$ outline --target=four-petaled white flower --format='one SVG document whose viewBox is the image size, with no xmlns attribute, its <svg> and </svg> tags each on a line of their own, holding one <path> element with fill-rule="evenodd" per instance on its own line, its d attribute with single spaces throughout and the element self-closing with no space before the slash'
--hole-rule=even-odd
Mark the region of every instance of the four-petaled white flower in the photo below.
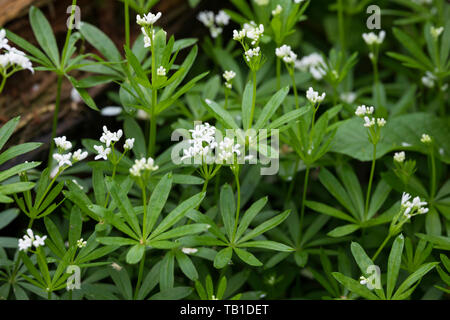
<svg viewBox="0 0 450 320">
<path fill-rule="evenodd" d="M 98 155 L 96 157 L 95 155 L 95 160 L 97 160 L 102 159 L 107 160 L 108 155 L 110 154 L 111 150 L 112 149 L 108 148 L 105 149 L 103 145 L 94 145 L 94 149 L 97 151 Z"/>
<path fill-rule="evenodd" d="M 381 44 L 384 40 L 386 34 L 384 30 L 381 30 L 377 36 L 374 32 L 367 33 L 363 33 L 362 36 L 367 45 L 371 46 L 375 44 Z"/>
<path fill-rule="evenodd" d="M 161 16 L 162 15 L 159 11 L 156 15 L 150 12 L 148 13 L 143 15 L 143 17 L 142 17 L 138 14 L 136 17 L 136 23 L 141 26 L 150 26 L 154 24 Z"/>
<path fill-rule="evenodd" d="M 235 78 L 236 74 L 234 71 L 230 70 L 226 70 L 225 72 L 224 70 L 223 76 L 226 81 L 229 82 L 233 79 Z"/>
<path fill-rule="evenodd" d="M 435 81 L 437 81 L 437 77 L 431 72 L 430 71 L 426 71 L 424 76 L 421 79 L 421 83 L 422 81 L 423 85 L 429 88 L 433 88 L 435 85 Z"/>
<path fill-rule="evenodd" d="M 365 127 L 369 128 L 374 126 L 375 125 L 375 121 L 376 121 L 374 117 L 370 118 L 367 116 L 365 116 L 364 119 L 364 127 Z"/>
<path fill-rule="evenodd" d="M 326 95 L 327 94 L 323 93 L 320 96 L 318 92 L 319 91 L 313 91 L 315 90 L 311 87 L 310 86 L 306 93 L 306 96 L 308 100 L 312 103 L 319 103 L 323 101 Z"/>
<path fill-rule="evenodd" d="M 424 214 L 426 213 L 430 210 L 424 206 L 428 205 L 426 201 L 421 201 L 420 197 L 415 197 L 412 201 L 408 201 L 411 199 L 411 195 L 407 193 L 403 192 L 401 202 L 401 206 L 404 210 L 403 215 L 408 219 L 418 214 Z"/>
<path fill-rule="evenodd" d="M 135 138 L 130 138 L 126 139 L 126 140 L 124 144 L 124 147 L 122 147 L 126 150 L 131 150 L 133 148 L 135 140 Z"/>
<path fill-rule="evenodd" d="M 219 142 L 218 147 L 218 152 L 217 159 L 219 162 L 234 163 L 234 157 L 235 153 L 238 157 L 241 154 L 240 149 L 241 146 L 239 144 L 235 144 L 233 139 L 232 139 L 228 137 L 224 137 L 223 141 Z"/>
<path fill-rule="evenodd" d="M 165 76 L 166 74 L 166 69 L 162 66 L 160 66 L 157 70 L 157 75 L 160 76 Z"/>
<path fill-rule="evenodd" d="M 72 153 L 62 154 L 56 153 L 52 155 L 54 160 L 58 161 L 58 167 L 60 168 L 64 166 L 65 165 L 72 166 L 71 157 L 72 157 Z"/>
<path fill-rule="evenodd" d="M 85 240 L 82 238 L 78 240 L 77 241 L 77 246 L 78 248 L 82 248 L 86 246 L 87 245 L 87 241 L 83 241 Z"/>
<path fill-rule="evenodd" d="M 154 159 L 150 157 L 148 159 L 144 158 L 138 159 L 136 159 L 134 165 L 129 169 L 130 174 L 136 177 L 140 177 L 141 176 L 141 172 L 145 170 L 152 171 L 158 170 L 159 166 L 155 165 L 154 163 Z"/>
<path fill-rule="evenodd" d="M 215 21 L 217 25 L 222 26 L 228 25 L 231 17 L 224 11 L 222 10 L 221 9 L 215 17 Z"/>
<path fill-rule="evenodd" d="M 54 138 L 55 146 L 56 144 L 57 148 L 61 149 L 65 151 L 70 149 L 72 148 L 72 144 L 71 142 L 66 140 L 66 136 L 61 136 L 63 137 L 58 137 Z"/>
<path fill-rule="evenodd" d="M 444 30 L 444 27 L 439 27 L 437 28 L 433 26 L 430 28 L 430 32 L 433 38 L 437 39 Z"/>
<path fill-rule="evenodd" d="M 402 152 L 395 153 L 393 159 L 394 157 L 394 161 L 401 163 L 404 162 L 405 158 L 405 153 L 404 151 L 400 151 Z"/>
<path fill-rule="evenodd" d="M 78 150 L 74 152 L 72 158 L 73 156 L 73 160 L 78 161 L 84 160 L 88 155 L 88 152 L 86 151 L 83 152 L 83 150 L 79 149 Z"/>
</svg>

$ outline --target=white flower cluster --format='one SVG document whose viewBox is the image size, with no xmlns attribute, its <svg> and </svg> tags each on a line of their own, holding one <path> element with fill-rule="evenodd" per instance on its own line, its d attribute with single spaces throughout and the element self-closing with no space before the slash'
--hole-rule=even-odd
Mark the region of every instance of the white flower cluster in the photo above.
<svg viewBox="0 0 450 320">
<path fill-rule="evenodd" d="M 230 20 L 230 16 L 224 11 L 220 10 L 216 16 L 212 11 L 203 11 L 198 14 L 197 18 L 205 27 L 209 28 L 211 36 L 214 38 L 218 37 L 222 32 L 224 26 L 228 25 Z"/>
<path fill-rule="evenodd" d="M 99 153 L 95 156 L 95 160 L 103 159 L 106 160 L 108 159 L 108 156 L 111 152 L 111 146 L 115 146 L 113 145 L 120 140 L 124 132 L 120 129 L 116 132 L 109 131 L 107 127 L 103 125 L 103 132 L 99 140 L 106 145 L 106 149 L 104 145 L 93 145 L 94 149 Z M 128 138 L 124 143 L 123 147 L 125 151 L 133 149 L 135 138 Z"/>
<path fill-rule="evenodd" d="M 393 160 L 399 163 L 403 163 L 405 160 L 405 153 L 404 151 L 400 151 L 402 152 L 395 153 L 393 158 L 395 159 Z"/>
<path fill-rule="evenodd" d="M 420 141 L 425 144 L 430 144 L 432 141 L 431 137 L 427 134 L 423 133 L 425 134 L 422 134 L 421 139 Z"/>
<path fill-rule="evenodd" d="M 238 144 L 235 144 L 233 139 L 226 137 L 221 141 L 217 141 L 215 136 L 216 134 L 216 128 L 208 123 L 195 125 L 194 129 L 189 130 L 192 138 L 188 140 L 189 148 L 183 150 L 183 155 L 181 159 L 182 160 L 190 158 L 199 158 L 203 161 L 209 162 L 215 159 L 210 155 L 214 151 L 216 152 L 216 156 L 215 160 L 219 163 L 233 163 L 235 153 L 238 157 L 241 153 L 239 149 L 242 147 Z"/>
<path fill-rule="evenodd" d="M 153 38 L 154 40 L 155 34 L 155 30 L 150 31 L 152 32 L 151 39 L 144 26 L 143 28 L 142 26 L 141 31 L 144 36 L 144 47 L 147 48 L 151 47 L 152 43 Z"/>
<path fill-rule="evenodd" d="M 157 22 L 161 16 L 162 15 L 159 11 L 156 15 L 150 12 L 148 13 L 143 15 L 143 17 L 142 17 L 138 14 L 136 17 L 136 23 L 141 26 L 143 27 L 146 26 L 150 26 Z"/>
<path fill-rule="evenodd" d="M 316 53 L 312 53 L 312 54 L 305 56 L 301 59 L 295 61 L 295 67 L 300 70 L 307 71 L 312 75 L 315 80 L 321 80 L 325 76 L 327 68 L 325 62 L 323 58 L 320 54 Z"/>
<path fill-rule="evenodd" d="M 230 89 L 232 88 L 232 80 L 235 78 L 236 74 L 234 71 L 230 70 L 225 70 L 223 74 L 223 77 L 226 81 L 225 86 Z"/>
<path fill-rule="evenodd" d="M 318 92 L 319 91 L 313 91 L 315 90 L 311 87 L 310 86 L 306 93 L 306 96 L 309 101 L 314 104 L 317 103 L 321 103 L 324 99 L 326 95 L 327 94 L 323 93 L 320 96 Z"/>
<path fill-rule="evenodd" d="M 253 21 L 249 23 L 245 23 L 242 30 L 238 31 L 239 30 L 233 30 L 233 39 L 240 42 L 243 47 L 245 51 L 244 53 L 245 59 L 248 64 L 254 66 L 250 68 L 252 68 L 258 64 L 260 60 L 252 60 L 256 57 L 261 57 L 261 50 L 258 44 L 264 32 L 264 27 L 261 23 L 259 26 Z M 245 41 L 246 37 L 249 40 L 252 47 L 248 46 Z"/>
<path fill-rule="evenodd" d="M 73 163 L 84 160 L 88 156 L 88 152 L 81 149 L 76 150 L 73 154 L 71 152 L 67 153 L 64 153 L 72 148 L 72 143 L 66 139 L 66 136 L 58 137 L 53 139 L 58 150 L 58 152 L 53 154 L 53 158 L 58 162 L 58 170 L 64 166 L 72 166 Z"/>
<path fill-rule="evenodd" d="M 166 69 L 162 66 L 160 66 L 157 70 L 157 75 L 160 76 L 166 76 Z"/>
<path fill-rule="evenodd" d="M 41 236 L 35 235 L 31 229 L 27 229 L 27 234 L 23 236 L 23 238 L 18 240 L 19 251 L 25 251 L 32 247 L 33 245 L 36 249 L 40 246 L 44 246 L 45 245 L 44 241 L 46 240 L 47 236 L 39 237 Z"/>
<path fill-rule="evenodd" d="M 246 51 L 245 52 L 245 57 L 248 62 L 250 62 L 253 57 L 255 57 L 259 56 L 260 52 L 260 47 L 255 47 L 257 48 L 250 49 Z"/>
<path fill-rule="evenodd" d="M 142 173 L 142 171 L 146 170 L 149 171 L 155 171 L 160 167 L 154 164 L 154 159 L 150 157 L 148 159 L 144 158 L 139 159 L 136 159 L 134 165 L 129 169 L 130 174 L 136 177 L 140 177 Z"/>
<path fill-rule="evenodd" d="M 403 215 L 408 219 L 418 214 L 424 214 L 426 213 L 430 210 L 424 206 L 428 205 L 426 201 L 421 201 L 420 197 L 416 196 L 418 197 L 413 198 L 412 202 L 408 200 L 412 199 L 411 198 L 411 195 L 405 192 L 402 194 L 401 205 L 404 210 Z"/>
<path fill-rule="evenodd" d="M 290 46 L 286 45 L 282 45 L 281 47 L 277 48 L 276 48 L 275 52 L 277 57 L 281 59 L 286 63 L 289 64 L 293 64 L 296 62 L 297 56 L 292 50 Z"/>
<path fill-rule="evenodd" d="M 386 33 L 384 30 L 381 30 L 377 36 L 374 32 L 367 33 L 363 33 L 362 36 L 367 45 L 371 46 L 375 44 L 380 45 L 384 40 Z"/>
<path fill-rule="evenodd" d="M 273 10 L 272 11 L 272 15 L 275 16 L 279 15 L 281 13 L 283 9 L 281 5 L 277 4 L 276 8 Z"/>
<path fill-rule="evenodd" d="M 11 71 L 5 71 L 11 67 L 19 69 L 27 69 L 34 73 L 34 69 L 33 69 L 31 61 L 26 57 L 25 53 L 15 48 L 10 46 L 6 37 L 6 32 L 3 28 L 0 31 L 0 70 L 5 74 Z"/>
<path fill-rule="evenodd" d="M 369 107 L 364 106 L 366 105 L 360 105 L 362 106 L 358 106 L 355 112 L 355 115 L 364 119 L 364 127 L 369 128 L 374 127 L 376 123 L 377 127 L 381 127 L 385 126 L 386 122 L 387 121 L 383 118 L 378 118 L 370 117 L 367 115 L 372 115 L 374 111 L 374 107 L 373 106 Z"/>
<path fill-rule="evenodd" d="M 427 70 L 425 74 L 421 79 L 423 85 L 429 88 L 433 88 L 435 86 L 435 82 L 437 79 L 437 78 L 432 72 L 428 71 Z"/>
</svg>

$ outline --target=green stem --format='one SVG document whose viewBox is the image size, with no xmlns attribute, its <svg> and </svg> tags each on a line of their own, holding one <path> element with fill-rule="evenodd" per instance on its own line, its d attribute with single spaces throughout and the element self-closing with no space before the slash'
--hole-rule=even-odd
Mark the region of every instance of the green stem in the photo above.
<svg viewBox="0 0 450 320">
<path fill-rule="evenodd" d="M 375 260 L 381 252 L 382 250 L 385 246 L 391 237 L 391 234 L 388 234 L 388 235 L 383 242 L 380 247 L 379 247 L 374 255 L 371 260 L 373 261 L 371 262 L 375 262 Z"/>
<path fill-rule="evenodd" d="M 128 0 L 124 0 L 124 4 L 125 20 L 125 39 L 126 45 L 129 49 L 130 47 L 130 31 L 129 12 L 129 5 Z"/>
<path fill-rule="evenodd" d="M 31 229 L 34 221 L 34 218 L 30 218 L 29 225 L 28 223 L 28 228 L 26 229 Z"/>
<path fill-rule="evenodd" d="M 294 173 L 293 173 L 291 182 L 289 186 L 288 192 L 287 193 L 286 202 L 290 202 L 288 201 L 290 200 L 292 195 L 293 189 L 295 185 L 296 176 L 299 164 L 300 159 L 298 158 L 297 157 L 294 169 Z"/>
<path fill-rule="evenodd" d="M 142 258 L 140 262 L 139 269 L 138 278 L 135 290 L 134 298 L 136 301 L 138 294 L 142 281 L 143 273 L 145 261 L 145 249 Z"/>
<path fill-rule="evenodd" d="M 61 57 L 62 57 L 60 68 L 60 72 L 63 73 L 64 73 L 64 69 L 65 65 L 66 57 L 69 41 L 72 31 L 73 26 L 73 22 L 75 15 L 76 0 L 73 0 L 72 3 L 72 9 L 70 19 L 69 27 L 67 32 L 65 41 Z"/>
<path fill-rule="evenodd" d="M 115 164 L 113 164 L 113 168 L 112 177 L 111 176 L 112 180 L 114 180 L 116 172 L 117 165 Z M 108 204 L 110 194 L 108 192 L 107 194 L 104 207 L 106 208 Z"/>
<path fill-rule="evenodd" d="M 281 60 L 277 58 L 276 61 L 276 71 L 277 85 L 277 89 L 278 91 L 281 87 Z"/>
<path fill-rule="evenodd" d="M 254 113 L 256 102 L 256 71 L 252 71 L 253 81 L 253 88 L 252 105 L 250 117 L 250 121 L 249 128 L 253 127 L 252 126 Z"/>
<path fill-rule="evenodd" d="M 0 95 L 1 93 L 2 92 L 6 82 L 6 78 L 7 80 L 6 76 L 2 75 L 2 80 L 0 84 Z"/>
<path fill-rule="evenodd" d="M 143 205 L 143 237 L 142 241 L 146 242 L 145 241 L 147 236 L 146 231 L 147 210 L 147 203 L 146 188 L 145 183 L 141 180 L 142 197 Z"/>
<path fill-rule="evenodd" d="M 57 92 L 53 117 L 52 132 L 50 143 L 50 146 L 48 160 L 48 167 L 51 168 L 53 158 L 52 157 L 55 144 L 54 143 L 54 138 L 56 137 L 56 133 L 58 121 L 58 117 L 60 105 L 61 92 L 62 86 L 63 75 L 59 74 L 57 80 Z"/>
<path fill-rule="evenodd" d="M 233 170 L 233 171 L 235 178 L 236 185 L 237 201 L 236 211 L 235 224 L 233 234 L 232 240 L 233 239 L 234 242 L 234 240 L 238 225 L 239 218 L 240 212 L 240 203 L 241 197 L 240 188 L 239 175 L 238 170 Z"/>
<path fill-rule="evenodd" d="M 431 170 L 430 185 L 431 195 L 431 199 L 435 199 L 434 198 L 436 191 L 436 169 L 434 151 L 432 147 L 430 148 L 431 158 Z"/>
<path fill-rule="evenodd" d="M 344 20 L 344 16 L 342 0 L 338 0 L 337 2 L 338 6 L 338 22 L 339 36 L 341 45 L 341 49 L 344 53 L 345 55 L 346 47 L 345 39 Z"/>
<path fill-rule="evenodd" d="M 306 167 L 304 182 L 302 199 L 301 212 L 299 225 L 300 227 L 300 237 L 302 234 L 303 223 L 305 207 L 306 195 L 308 186 L 309 174 L 310 168 L 308 164 Z"/>
<path fill-rule="evenodd" d="M 202 189 L 203 190 L 200 192 L 203 192 L 201 193 L 206 192 L 209 180 L 210 179 L 205 179 Z M 200 206 L 200 204 L 198 204 L 198 207 L 197 205 L 196 210 L 198 210 Z"/>
<path fill-rule="evenodd" d="M 298 95 L 296 84 L 295 78 L 295 74 L 294 70 L 289 70 L 289 73 L 291 77 L 293 86 L 293 90 L 295 98 L 295 102 L 296 108 L 297 109 L 299 108 Z"/>
<path fill-rule="evenodd" d="M 156 116 L 155 112 L 157 101 L 157 90 L 154 86 L 156 81 L 156 57 L 155 53 L 154 40 L 152 39 L 153 31 L 153 25 L 150 31 L 152 60 L 152 98 L 152 102 L 150 118 L 150 129 L 149 138 L 148 153 L 150 157 L 154 156 L 155 149 L 156 123 Z"/>
<path fill-rule="evenodd" d="M 369 199 L 371 194 L 371 190 L 374 173 L 376 160 L 376 144 L 374 144 L 373 157 L 370 175 L 368 188 L 367 191 L 365 205 L 364 217 L 367 217 L 369 205 Z"/>
</svg>

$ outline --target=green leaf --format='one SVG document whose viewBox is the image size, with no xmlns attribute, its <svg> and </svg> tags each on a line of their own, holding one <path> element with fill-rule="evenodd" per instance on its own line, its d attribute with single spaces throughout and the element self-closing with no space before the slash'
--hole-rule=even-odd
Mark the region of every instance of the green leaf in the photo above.
<svg viewBox="0 0 450 320">
<path fill-rule="evenodd" d="M 92 25 L 84 21 L 81 25 L 80 31 L 84 38 L 96 49 L 106 58 L 111 62 L 118 62 L 122 60 L 122 57 L 120 53 L 117 48 L 109 37 L 102 31 L 93 25 Z"/>
<path fill-rule="evenodd" d="M 339 219 L 348 221 L 353 223 L 357 222 L 355 219 L 347 214 L 332 207 L 318 202 L 312 201 L 306 201 L 305 204 L 308 207 L 313 210 Z"/>
<path fill-rule="evenodd" d="M 145 224 L 146 231 L 144 235 L 146 239 L 152 230 L 162 211 L 170 193 L 171 188 L 173 179 L 172 178 L 172 174 L 168 173 L 159 181 L 154 190 L 151 196 L 148 206 L 148 210 L 146 219 Z"/>
<path fill-rule="evenodd" d="M 48 56 L 53 62 L 55 66 L 60 66 L 60 61 L 59 52 L 52 28 L 42 12 L 36 7 L 32 6 L 30 9 L 29 14 L 30 23 L 34 34 L 40 46 Z"/>
<path fill-rule="evenodd" d="M 230 185 L 226 184 L 221 188 L 220 197 L 220 210 L 223 223 L 229 239 L 232 239 L 235 225 L 235 220 L 236 208 L 234 194 Z"/>
<path fill-rule="evenodd" d="M 233 248 L 234 251 L 238 256 L 241 260 L 248 264 L 252 266 L 261 266 L 263 265 L 262 262 L 257 259 L 254 255 L 249 252 L 245 250 L 240 249 L 235 247 L 236 248 Z"/>
<path fill-rule="evenodd" d="M 176 287 L 163 290 L 162 290 L 151 297 L 150 296 L 150 300 L 178 300 L 183 299 L 191 294 L 193 290 L 191 287 Z"/>
<path fill-rule="evenodd" d="M 230 246 L 219 251 L 216 255 L 214 259 L 214 267 L 218 269 L 220 269 L 224 267 L 228 264 L 231 259 L 233 250 L 232 249 Z"/>
<path fill-rule="evenodd" d="M 161 291 L 163 291 L 174 287 L 174 259 L 175 261 L 174 255 L 172 251 L 168 251 L 170 252 L 167 252 L 163 259 L 161 263 L 160 276 L 160 287 Z"/>
<path fill-rule="evenodd" d="M 131 264 L 135 264 L 139 262 L 142 258 L 144 254 L 145 250 L 145 246 L 140 244 L 136 244 L 129 249 L 127 255 L 126 254 L 126 259 L 127 263 Z"/>
<path fill-rule="evenodd" d="M 251 231 L 244 235 L 238 242 L 238 243 L 242 243 L 253 238 L 254 238 L 263 233 L 274 228 L 280 224 L 289 216 L 291 210 L 287 210 L 282 213 L 264 222 Z"/>
<path fill-rule="evenodd" d="M 206 99 L 204 104 L 209 111 L 213 114 L 216 119 L 224 124 L 226 128 L 233 129 L 239 129 L 238 125 L 236 123 L 230 113 L 213 101 L 208 99 Z"/>
<path fill-rule="evenodd" d="M 22 163 L 4 171 L 0 172 L 0 181 L 2 181 L 8 178 L 17 174 L 28 170 L 38 166 L 41 162 L 29 162 L 27 163 Z"/>
<path fill-rule="evenodd" d="M 240 244 L 239 243 L 239 247 L 248 247 L 261 248 L 265 249 L 278 251 L 287 252 L 293 251 L 294 250 L 290 247 L 284 244 L 278 242 L 267 240 L 263 240 L 259 241 L 250 241 Z"/>
<path fill-rule="evenodd" d="M 8 209 L 0 213 L 0 230 L 7 226 L 8 225 L 18 216 L 19 212 L 19 210 L 15 208 L 10 208 L 12 209 Z"/>
<path fill-rule="evenodd" d="M 428 235 L 420 233 L 415 234 L 420 238 L 425 240 L 433 244 L 434 248 L 441 249 L 449 251 L 450 249 L 450 238 L 448 237 L 442 236 Z"/>
<path fill-rule="evenodd" d="M 198 273 L 194 265 L 189 257 L 185 254 L 180 251 L 176 251 L 175 254 L 176 259 L 182 271 L 190 280 L 194 281 L 198 279 Z"/>
<path fill-rule="evenodd" d="M 359 229 L 360 229 L 360 226 L 356 224 L 349 224 L 338 227 L 327 233 L 328 236 L 333 237 L 341 237 L 350 234 Z"/>
<path fill-rule="evenodd" d="M 1 150 L 9 138 L 10 138 L 18 124 L 20 119 L 20 117 L 16 117 L 10 120 L 0 128 L 0 150 Z"/>
<path fill-rule="evenodd" d="M 239 240 L 239 239 L 244 233 L 246 231 L 250 224 L 256 216 L 262 209 L 266 204 L 268 200 L 268 196 L 260 199 L 251 205 L 249 209 L 246 210 L 241 220 L 238 228 L 236 233 L 235 240 Z"/>
<path fill-rule="evenodd" d="M 279 107 L 286 97 L 289 91 L 289 87 L 284 87 L 274 94 L 267 103 L 262 110 L 255 125 L 254 124 L 253 129 L 258 130 L 263 128 L 269 121 L 278 109 Z"/>
<path fill-rule="evenodd" d="M 80 210 L 78 207 L 74 206 L 71 211 L 70 217 L 69 232 L 69 245 L 72 246 L 76 245 L 76 242 L 80 239 L 82 227 L 82 218 Z"/>
<path fill-rule="evenodd" d="M 402 256 L 404 244 L 404 238 L 401 233 L 394 241 L 392 247 L 389 257 L 388 261 L 387 284 L 387 299 L 391 298 L 394 291 L 401 265 Z"/>
<path fill-rule="evenodd" d="M 395 293 L 392 299 L 395 299 L 402 295 L 417 281 L 419 281 L 430 271 L 436 266 L 440 263 L 436 262 L 431 262 L 422 265 L 412 274 L 405 279 L 405 280 L 399 287 Z M 407 297 L 403 297 L 404 300 Z"/>
<path fill-rule="evenodd" d="M 5 151 L 0 155 L 0 165 L 11 159 L 12 159 L 18 156 L 36 149 L 42 145 L 42 143 L 23 143 L 25 144 L 16 145 L 11 147 Z"/>
</svg>

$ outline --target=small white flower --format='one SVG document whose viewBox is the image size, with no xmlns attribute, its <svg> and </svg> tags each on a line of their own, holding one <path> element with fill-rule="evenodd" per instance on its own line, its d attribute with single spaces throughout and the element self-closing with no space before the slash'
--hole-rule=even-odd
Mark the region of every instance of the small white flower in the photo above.
<svg viewBox="0 0 450 320">
<path fill-rule="evenodd" d="M 272 15 L 275 16 L 280 14 L 281 13 L 283 9 L 281 5 L 277 4 L 276 8 L 273 10 L 272 11 Z"/>
<path fill-rule="evenodd" d="M 394 161 L 401 163 L 404 162 L 405 158 L 405 153 L 404 151 L 400 151 L 402 152 L 395 153 L 393 159 L 394 157 Z"/>
<path fill-rule="evenodd" d="M 161 16 L 162 15 L 160 11 L 156 15 L 150 12 L 148 14 L 144 14 L 142 18 L 140 15 L 137 15 L 136 18 L 136 23 L 141 26 L 150 26 L 154 24 Z"/>
<path fill-rule="evenodd" d="M 140 160 L 136 159 L 134 165 L 129 169 L 130 174 L 136 177 L 140 177 L 141 176 L 141 172 L 145 170 L 154 171 L 160 168 L 156 165 L 154 165 L 154 161 L 152 158 L 144 159 L 146 158 L 141 158 Z"/>
<path fill-rule="evenodd" d="M 284 62 L 290 64 L 294 64 L 297 60 L 297 55 L 292 51 L 290 46 L 284 45 L 276 49 L 275 52 L 277 56 L 277 57 L 283 59 Z"/>
<path fill-rule="evenodd" d="M 429 88 L 433 88 L 435 86 L 435 82 L 437 79 L 437 78 L 432 72 L 428 71 L 427 70 L 425 74 L 421 79 L 421 83 L 422 81 L 423 85 Z"/>
<path fill-rule="evenodd" d="M 61 149 L 65 151 L 70 149 L 72 148 L 72 144 L 71 142 L 66 140 L 66 136 L 61 136 L 63 137 L 58 137 L 54 138 L 55 146 L 56 144 L 57 148 Z"/>
<path fill-rule="evenodd" d="M 94 149 L 97 151 L 98 155 L 96 157 L 95 155 L 95 160 L 97 160 L 102 159 L 107 160 L 108 155 L 110 154 L 111 150 L 110 148 L 106 148 L 105 150 L 104 146 L 100 145 L 94 145 Z"/>
<path fill-rule="evenodd" d="M 440 27 L 436 28 L 433 26 L 430 28 L 430 32 L 433 38 L 437 39 L 444 30 L 444 27 Z"/>
<path fill-rule="evenodd" d="M 265 25 L 261 24 L 258 26 L 252 21 L 248 24 L 244 24 L 243 29 L 245 31 L 247 38 L 248 38 L 252 40 L 251 44 L 254 45 L 257 43 L 264 32 L 264 26 Z"/>
<path fill-rule="evenodd" d="M 366 285 L 368 283 L 368 279 L 363 276 L 361 276 L 360 279 L 360 284 L 362 285 Z"/>
<path fill-rule="evenodd" d="M 54 160 L 58 161 L 58 166 L 59 168 L 64 166 L 65 165 L 71 166 L 72 164 L 71 160 L 70 162 L 72 155 L 72 153 L 62 154 L 56 153 L 52 155 Z"/>
<path fill-rule="evenodd" d="M 78 150 L 74 152 L 72 157 L 73 159 L 73 160 L 77 161 L 81 161 L 85 159 L 88 155 L 88 152 L 86 151 L 83 152 L 81 149 L 78 149 Z"/>
<path fill-rule="evenodd" d="M 244 30 L 239 30 L 241 31 L 235 30 L 233 30 L 233 39 L 239 41 L 243 40 L 244 39 L 246 34 Z"/>
<path fill-rule="evenodd" d="M 228 25 L 230 20 L 230 16 L 224 11 L 222 10 L 221 9 L 215 17 L 215 21 L 217 25 L 222 26 Z"/>
<path fill-rule="evenodd" d="M 83 241 L 85 240 L 82 238 L 78 240 L 77 241 L 77 246 L 78 248 L 82 248 L 86 246 L 87 245 L 87 241 Z"/>
<path fill-rule="evenodd" d="M 236 74 L 234 71 L 230 70 L 228 71 L 224 71 L 223 76 L 224 79 L 228 82 L 229 82 L 233 79 L 235 78 Z"/>
<path fill-rule="evenodd" d="M 209 28 L 210 27 L 214 24 L 214 18 L 215 20 L 214 13 L 211 11 L 202 11 L 197 15 L 197 19 L 205 26 Z"/>
<path fill-rule="evenodd" d="M 314 79 L 319 80 L 323 78 L 326 74 L 326 71 L 327 67 L 323 58 L 320 54 L 316 53 L 313 53 L 307 56 L 306 56 L 299 60 L 295 60 L 295 68 L 296 68 L 303 71 L 307 71 L 312 75 Z"/>
<path fill-rule="evenodd" d="M 370 128 L 371 127 L 375 125 L 375 118 L 370 118 L 366 116 L 364 118 L 365 124 L 364 122 L 364 127 Z"/>
<path fill-rule="evenodd" d="M 377 118 L 377 124 L 380 128 L 381 127 L 385 126 L 386 122 L 387 121 L 383 118 Z"/>
<path fill-rule="evenodd" d="M 44 246 L 45 244 L 44 242 L 47 237 L 48 236 L 39 237 L 41 236 L 36 235 L 35 237 L 35 241 L 34 239 L 33 244 L 36 248 L 40 246 Z"/>
<path fill-rule="evenodd" d="M 47 236 L 39 237 L 41 236 L 35 235 L 31 229 L 27 229 L 27 234 L 23 236 L 23 239 L 19 239 L 18 241 L 19 251 L 25 251 L 31 247 L 32 245 L 37 248 L 40 246 L 44 246 Z"/>
<path fill-rule="evenodd" d="M 128 138 L 130 139 L 126 139 L 126 140 L 123 147 L 126 150 L 131 150 L 133 148 L 134 144 L 135 138 Z"/>
<path fill-rule="evenodd" d="M 432 140 L 430 136 L 429 135 L 424 133 L 423 135 L 422 133 L 421 139 L 420 141 L 425 144 L 427 144 L 431 143 Z"/>
<path fill-rule="evenodd" d="M 384 40 L 386 34 L 384 30 L 381 30 L 379 34 L 380 35 L 377 35 L 373 32 L 367 33 L 363 33 L 362 36 L 367 45 L 372 46 L 370 45 L 377 44 L 381 44 Z"/>
<path fill-rule="evenodd" d="M 12 48 L 8 45 L 8 39 L 6 37 L 6 31 L 3 29 L 1 29 L 0 32 L 0 49 L 4 49 L 9 50 Z"/>
<path fill-rule="evenodd" d="M 157 70 L 157 75 L 160 76 L 165 76 L 166 74 L 166 69 L 162 66 L 160 66 Z"/>
<path fill-rule="evenodd" d="M 405 192 L 403 192 L 401 200 L 401 204 L 402 206 L 406 206 L 406 205 L 411 198 L 411 195 Z"/>
<path fill-rule="evenodd" d="M 192 254 L 198 252 L 198 249 L 194 248 L 182 248 L 181 251 L 186 254 Z"/>
<path fill-rule="evenodd" d="M 374 108 L 373 106 L 367 107 L 364 105 L 360 105 L 362 106 L 358 106 L 355 112 L 355 115 L 362 117 L 366 115 L 369 115 L 373 114 L 374 110 Z"/>
<path fill-rule="evenodd" d="M 306 96 L 308 100 L 312 103 L 321 103 L 324 99 L 326 95 L 327 94 L 323 93 L 321 95 L 311 87 L 310 86 L 306 93 Z"/>
<path fill-rule="evenodd" d="M 255 57 L 259 56 L 260 52 L 260 47 L 256 47 L 256 48 L 245 51 L 245 57 L 248 62 L 250 62 L 253 57 Z"/>
<path fill-rule="evenodd" d="M 340 94 L 340 99 L 344 102 L 348 104 L 352 104 L 356 99 L 357 96 L 356 93 L 352 92 L 344 92 Z"/>
<path fill-rule="evenodd" d="M 122 130 L 120 129 L 116 132 L 112 132 L 108 130 L 109 129 L 105 126 L 103 126 L 103 133 L 101 137 L 100 138 L 100 142 L 105 143 L 108 148 L 111 144 L 111 143 L 119 141 L 123 134 Z"/>
</svg>

